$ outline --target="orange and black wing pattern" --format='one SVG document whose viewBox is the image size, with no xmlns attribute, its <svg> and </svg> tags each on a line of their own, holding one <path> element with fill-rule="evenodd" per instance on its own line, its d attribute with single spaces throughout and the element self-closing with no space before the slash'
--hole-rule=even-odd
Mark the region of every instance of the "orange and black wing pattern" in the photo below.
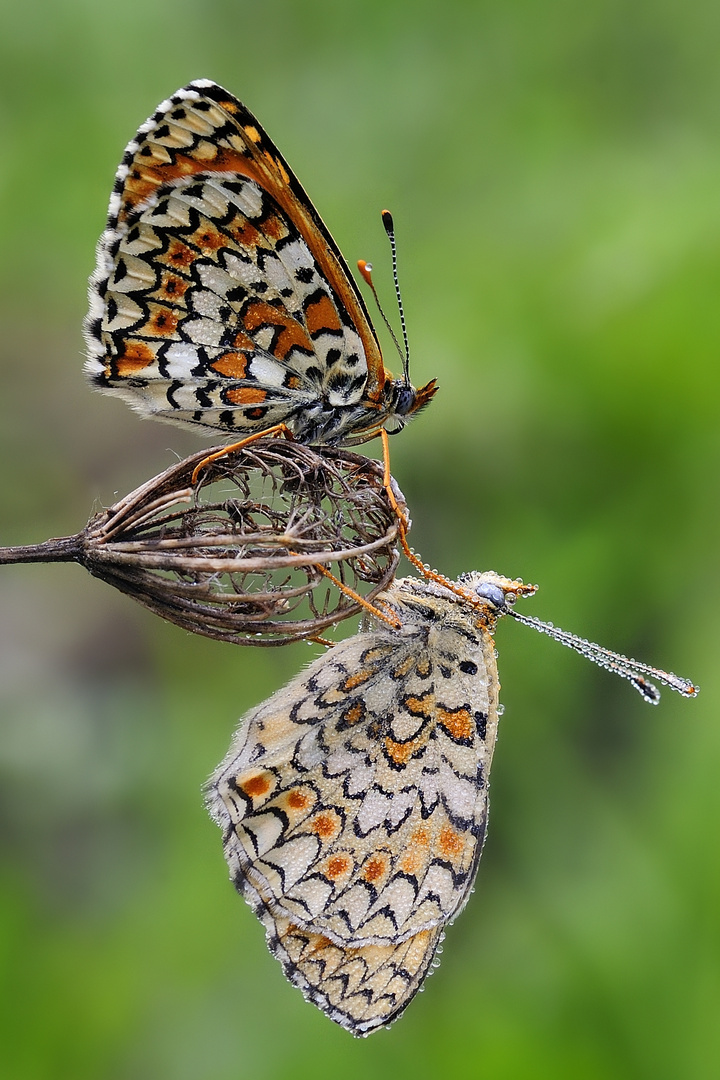
<svg viewBox="0 0 720 1080">
<path fill-rule="evenodd" d="M 395 428 L 431 399 L 434 383 L 418 391 L 387 374 L 368 311 L 342 254 L 291 169 L 250 111 L 229 93 L 210 81 L 199 79 L 162 103 L 129 144 L 119 168 L 90 288 L 90 310 L 85 327 L 88 350 L 87 372 L 95 387 L 121 397 L 143 415 L 221 431 L 236 438 L 282 423 L 302 442 L 342 444 L 373 436 L 390 420 Z"/>
</svg>

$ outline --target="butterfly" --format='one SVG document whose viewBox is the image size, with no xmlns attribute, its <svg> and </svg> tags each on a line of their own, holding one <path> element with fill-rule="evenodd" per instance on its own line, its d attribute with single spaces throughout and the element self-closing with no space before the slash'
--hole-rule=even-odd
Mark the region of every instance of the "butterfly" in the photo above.
<svg viewBox="0 0 720 1080">
<path fill-rule="evenodd" d="M 416 391 L 410 382 L 406 364 L 401 378 L 393 378 L 384 367 L 380 346 L 363 299 L 342 254 L 294 174 L 252 113 L 227 91 L 209 80 L 196 80 L 162 103 L 129 144 L 116 175 L 106 228 L 97 247 L 97 267 L 90 281 L 90 309 L 84 325 L 88 354 L 85 370 L 95 388 L 121 397 L 142 415 L 217 430 L 239 438 L 282 425 L 299 441 L 309 444 L 352 445 L 385 431 L 396 432 L 434 397 L 435 379 Z"/>
<path fill-rule="evenodd" d="M 399 631 L 380 624 L 339 643 L 245 718 L 207 788 L 207 807 L 223 832 L 224 851 L 233 882 L 263 923 L 269 948 L 304 996 L 355 1036 L 365 1036 L 397 1019 L 417 993 L 431 968 L 446 927 L 463 910 L 473 886 L 487 829 L 489 774 L 497 735 L 499 683 L 493 635 L 498 616 L 511 613 L 515 598 L 532 595 L 536 588 L 490 572 L 464 575 L 449 588 L 430 580 L 402 578 L 375 600 L 399 619 Z M 650 703 L 660 694 L 646 676 L 651 675 L 688 697 L 698 692 L 691 683 L 606 650 L 524 614 L 520 620 L 630 680 Z"/>
</svg>

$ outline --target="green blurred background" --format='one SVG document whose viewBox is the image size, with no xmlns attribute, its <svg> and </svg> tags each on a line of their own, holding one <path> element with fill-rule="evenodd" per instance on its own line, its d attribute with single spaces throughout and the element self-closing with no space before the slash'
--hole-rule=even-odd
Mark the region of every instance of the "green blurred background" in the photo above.
<svg viewBox="0 0 720 1080">
<path fill-rule="evenodd" d="M 123 146 L 158 102 L 194 77 L 213 77 L 250 105 L 299 174 L 351 263 L 371 258 L 388 308 L 393 309 L 381 207 L 395 212 L 415 384 L 437 375 L 442 388 L 430 410 L 393 443 L 393 470 L 413 507 L 413 544 L 446 574 L 489 567 L 543 586 L 525 610 L 700 682 L 701 698 L 688 703 L 667 692 L 655 710 L 624 684 L 518 624 L 500 625 L 497 637 L 506 711 L 493 776 L 490 838 L 470 907 L 448 935 L 442 966 L 396 1028 L 357 1042 L 304 1002 L 266 951 L 260 926 L 227 882 L 218 831 L 204 813 L 199 786 L 224 753 L 237 718 L 293 674 L 315 649 L 245 651 L 185 635 L 72 566 L 4 567 L 0 575 L 0 1073 L 16 1079 L 133 1080 L 483 1077 L 504 1078 L 711 1078 L 720 1074 L 720 860 L 718 854 L 720 727 L 717 710 L 720 285 L 720 8 L 706 0 L 637 2 L 321 0 L 171 0 L 1 0 L 0 22 L 0 544 L 31 542 L 79 530 L 91 512 L 201 445 L 192 433 L 138 420 L 122 403 L 90 393 L 81 374 L 85 287 Z"/>
</svg>

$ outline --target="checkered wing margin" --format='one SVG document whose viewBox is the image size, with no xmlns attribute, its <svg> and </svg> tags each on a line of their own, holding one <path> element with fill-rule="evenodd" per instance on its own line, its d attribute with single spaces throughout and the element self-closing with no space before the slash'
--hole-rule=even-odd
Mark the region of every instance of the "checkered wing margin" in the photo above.
<svg viewBox="0 0 720 1080">
<path fill-rule="evenodd" d="M 474 880 L 487 823 L 489 770 L 497 732 L 498 678 L 491 633 L 493 618 L 436 586 L 406 578 L 382 595 L 403 622 L 400 632 L 381 626 L 338 644 L 243 721 L 227 757 L 210 781 L 208 805 L 224 834 L 225 853 L 234 882 L 265 925 L 269 945 L 292 982 L 326 1014 L 356 1035 L 365 1035 L 395 1019 L 412 999 L 427 973 L 445 926 L 463 909 Z"/>
<path fill-rule="evenodd" d="M 365 304 L 339 250 L 287 163 L 249 110 L 215 83 L 200 79 L 163 102 L 129 144 L 119 169 L 90 287 L 90 310 L 85 326 L 88 351 L 87 372 L 95 387 L 123 398 L 141 414 L 244 436 L 283 422 L 300 441 L 319 443 L 362 441 L 386 425 L 392 431 L 433 397 L 434 382 L 418 391 L 387 374 Z"/>
</svg>

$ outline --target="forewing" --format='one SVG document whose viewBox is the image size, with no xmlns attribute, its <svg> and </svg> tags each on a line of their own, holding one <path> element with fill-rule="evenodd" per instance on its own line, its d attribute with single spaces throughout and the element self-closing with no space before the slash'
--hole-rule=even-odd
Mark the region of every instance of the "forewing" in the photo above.
<svg viewBox="0 0 720 1080">
<path fill-rule="evenodd" d="M 91 306 L 85 329 L 89 352 L 87 372 L 98 387 L 122 396 L 141 413 L 227 430 L 250 431 L 298 417 L 305 419 L 323 396 L 330 407 L 378 400 L 385 378 L 379 347 L 363 301 L 340 253 L 293 173 L 248 109 L 217 85 L 201 80 L 175 93 L 143 126 L 128 147 L 117 176 L 106 232 L 99 242 L 97 268 L 91 282 Z"/>
</svg>

